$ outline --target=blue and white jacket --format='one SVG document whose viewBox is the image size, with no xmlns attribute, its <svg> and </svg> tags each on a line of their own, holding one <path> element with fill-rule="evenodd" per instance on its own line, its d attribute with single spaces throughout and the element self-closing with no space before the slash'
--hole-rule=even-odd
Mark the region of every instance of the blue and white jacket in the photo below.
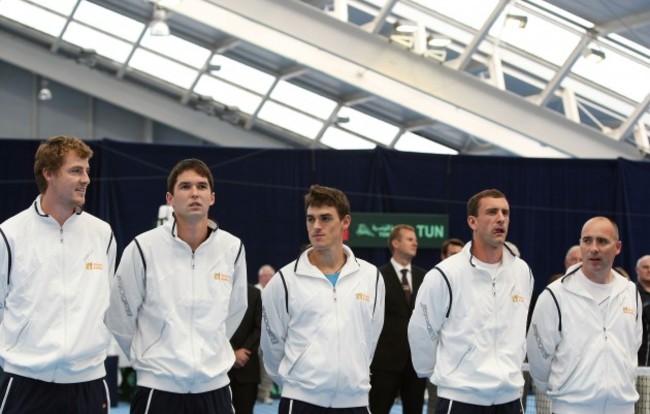
<svg viewBox="0 0 650 414">
<path fill-rule="evenodd" d="M 414 310 L 409 324 L 408 333 L 414 368 L 420 377 L 427 377 L 437 386 L 440 397 L 471 404 L 486 406 L 505 403 L 519 399 L 524 382 L 522 368 L 525 355 L 527 317 L 534 283 L 532 273 L 526 263 L 504 246 L 501 264 L 494 279 L 488 271 L 476 265 L 470 241 L 459 253 L 448 258 L 427 273 L 417 296 Z"/>
<path fill-rule="evenodd" d="M 40 195 L 30 207 L 0 225 L 0 359 L 6 372 L 47 382 L 72 383 L 91 381 L 105 376 L 104 364 L 111 337 L 103 321 L 109 301 L 110 281 L 115 265 L 116 245 L 110 225 L 80 209 L 61 225 L 42 210 Z"/>
<path fill-rule="evenodd" d="M 107 324 L 137 373 L 138 385 L 164 391 L 178 393 L 202 393 L 229 385 L 228 373 L 235 361 L 234 352 L 229 341 L 244 316 L 247 306 L 247 278 L 245 252 L 242 242 L 210 221 L 210 235 L 194 252 L 186 242 L 177 237 L 175 220 L 170 220 L 163 225 L 139 235 L 125 249 L 112 284 L 110 307 L 106 317 Z"/>
<path fill-rule="evenodd" d="M 370 366 L 379 336 L 383 327 L 385 291 L 383 279 L 374 265 L 356 258 L 348 246 L 343 246 L 347 258 L 335 286 L 308 260 L 309 249 L 302 253 L 297 260 L 284 267 L 272 278 L 263 291 L 263 322 L 261 343 L 265 368 L 270 377 L 283 388 L 282 397 L 299 400 L 323 407 L 344 408 L 368 406 Z"/>
</svg>

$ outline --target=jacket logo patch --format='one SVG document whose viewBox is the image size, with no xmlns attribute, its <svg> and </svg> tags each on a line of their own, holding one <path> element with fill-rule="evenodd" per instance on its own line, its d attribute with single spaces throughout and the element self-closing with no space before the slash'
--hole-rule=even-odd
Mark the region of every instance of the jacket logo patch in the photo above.
<svg viewBox="0 0 650 414">
<path fill-rule="evenodd" d="M 626 306 L 624 306 L 623 309 L 623 313 L 633 315 L 635 315 L 635 311 L 634 308 Z"/>
<path fill-rule="evenodd" d="M 218 272 L 213 274 L 213 278 L 216 280 L 227 281 L 229 281 L 231 277 L 228 275 L 222 273 L 218 273 Z"/>
<path fill-rule="evenodd" d="M 85 269 L 88 270 L 103 270 L 104 266 L 103 267 L 103 263 L 99 263 L 89 262 L 85 264 Z"/>
<path fill-rule="evenodd" d="M 355 296 L 356 300 L 370 302 L 370 295 L 362 293 L 356 293 Z"/>
<path fill-rule="evenodd" d="M 525 303 L 525 299 L 524 296 L 516 294 L 512 295 L 512 302 L 515 303 L 519 303 L 523 304 Z"/>
</svg>

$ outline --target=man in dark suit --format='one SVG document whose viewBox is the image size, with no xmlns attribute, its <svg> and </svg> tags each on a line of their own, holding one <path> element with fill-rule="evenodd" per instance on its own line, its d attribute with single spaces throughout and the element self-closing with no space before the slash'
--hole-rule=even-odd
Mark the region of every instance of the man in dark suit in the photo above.
<svg viewBox="0 0 650 414">
<path fill-rule="evenodd" d="M 257 391 L 260 380 L 260 361 L 258 352 L 260 341 L 262 309 L 260 290 L 249 283 L 247 287 L 248 301 L 248 307 L 242 321 L 230 340 L 231 345 L 234 350 L 236 359 L 233 367 L 228 373 L 231 383 L 232 401 L 236 414 L 253 414 L 253 410 L 257 396 Z"/>
<path fill-rule="evenodd" d="M 404 414 L 422 414 L 426 379 L 417 377 L 412 365 L 407 333 L 408 325 L 418 290 L 424 278 L 425 270 L 411 265 L 411 261 L 417 254 L 417 237 L 413 226 L 400 224 L 393 227 L 388 240 L 388 246 L 392 255 L 390 262 L 383 266 L 380 270 L 384 280 L 386 289 L 385 300 L 385 316 L 383 329 L 381 333 L 371 366 L 370 410 L 374 414 L 388 414 L 397 396 L 401 398 Z"/>
</svg>

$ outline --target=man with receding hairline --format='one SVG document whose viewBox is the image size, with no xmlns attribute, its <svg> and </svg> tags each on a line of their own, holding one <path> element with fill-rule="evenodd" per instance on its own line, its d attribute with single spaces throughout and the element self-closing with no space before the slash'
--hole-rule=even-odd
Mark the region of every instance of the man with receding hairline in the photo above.
<svg viewBox="0 0 650 414">
<path fill-rule="evenodd" d="M 613 269 L 614 259 L 622 250 L 617 225 L 607 217 L 594 217 L 583 225 L 580 240 L 582 263 L 570 267 L 566 275 L 549 285 L 539 297 L 533 313 L 527 341 L 531 376 L 537 387 L 551 398 L 554 414 L 581 414 L 604 413 L 632 414 L 638 394 L 635 388 L 637 352 L 641 343 L 642 326 L 641 303 L 635 285 Z"/>
<path fill-rule="evenodd" d="M 495 189 L 480 191 L 469 199 L 467 207 L 467 222 L 472 232 L 472 240 L 465 245 L 461 251 L 443 261 L 427 273 L 420 289 L 408 329 L 408 333 L 414 368 L 420 377 L 428 377 L 438 388 L 437 412 L 452 414 L 492 413 L 497 414 L 522 414 L 523 409 L 520 397 L 524 383 L 522 369 L 525 353 L 526 322 L 534 281 L 528 265 L 505 246 L 510 219 L 509 204 L 504 194 Z"/>
</svg>

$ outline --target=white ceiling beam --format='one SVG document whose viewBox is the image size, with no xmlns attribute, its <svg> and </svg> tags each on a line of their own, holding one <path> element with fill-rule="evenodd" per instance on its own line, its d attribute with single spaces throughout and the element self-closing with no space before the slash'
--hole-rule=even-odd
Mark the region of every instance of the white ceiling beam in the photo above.
<svg viewBox="0 0 650 414">
<path fill-rule="evenodd" d="M 549 147 L 549 153 L 562 153 L 581 158 L 623 158 L 639 159 L 639 154 L 631 145 L 613 140 L 595 129 L 569 121 L 560 114 L 540 107 L 506 91 L 501 91 L 468 74 L 431 62 L 391 44 L 384 38 L 370 34 L 356 26 L 336 20 L 305 4 L 288 0 L 184 0 L 180 5 L 169 7 L 175 12 L 273 52 L 304 66 L 355 86 L 371 94 L 387 100 L 511 151 L 525 155 L 518 147 L 528 138 Z"/>
<path fill-rule="evenodd" d="M 74 59 L 67 59 L 19 38 L 15 37 L 4 31 L 0 31 L 0 59 L 34 73 L 46 76 L 49 79 L 108 102 L 142 116 L 185 132 L 220 146 L 256 147 L 263 148 L 286 148 L 291 146 L 276 139 L 242 129 L 201 112 L 180 104 L 177 100 L 164 96 L 148 88 L 112 76 L 76 63 Z"/>
</svg>

